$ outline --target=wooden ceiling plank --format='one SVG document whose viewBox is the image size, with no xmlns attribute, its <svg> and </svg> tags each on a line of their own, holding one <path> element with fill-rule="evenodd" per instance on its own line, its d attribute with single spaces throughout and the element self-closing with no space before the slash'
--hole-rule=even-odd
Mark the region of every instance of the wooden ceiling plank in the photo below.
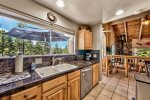
<svg viewBox="0 0 150 100">
<path fill-rule="evenodd" d="M 126 22 L 124 22 L 124 27 L 125 31 L 126 43 L 128 39 L 127 40 L 128 35 L 127 37 L 127 31 Z"/>
<path fill-rule="evenodd" d="M 139 40 L 141 40 L 142 31 L 143 25 L 142 26 L 143 18 L 141 18 L 141 22 L 139 34 Z"/>
</svg>

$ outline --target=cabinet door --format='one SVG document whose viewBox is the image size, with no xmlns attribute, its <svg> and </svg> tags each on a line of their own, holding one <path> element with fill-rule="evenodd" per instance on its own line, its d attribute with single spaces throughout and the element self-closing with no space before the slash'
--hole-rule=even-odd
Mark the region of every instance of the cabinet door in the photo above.
<svg viewBox="0 0 150 100">
<path fill-rule="evenodd" d="M 41 100 L 67 100 L 66 97 L 67 93 L 66 86 L 63 86 L 56 88 L 47 92 L 45 94 L 44 93 L 42 97 L 43 99 Z"/>
<path fill-rule="evenodd" d="M 81 76 L 77 77 L 68 82 L 68 100 L 80 100 L 80 77 Z"/>
<path fill-rule="evenodd" d="M 39 85 L 40 86 L 36 86 L 26 90 L 20 92 L 12 95 L 11 96 L 10 100 L 41 100 L 41 86 Z"/>
<path fill-rule="evenodd" d="M 0 97 L 0 100 L 9 100 L 9 96 L 2 96 L 4 97 Z"/>
<path fill-rule="evenodd" d="M 100 65 L 97 64 L 93 65 L 93 86 L 94 86 L 98 83 L 99 79 L 99 66 Z"/>
<path fill-rule="evenodd" d="M 85 45 L 84 47 L 85 42 L 84 38 L 86 38 L 84 36 L 85 30 L 80 30 L 78 33 L 78 39 L 77 37 L 78 41 L 78 49 L 83 50 L 85 49 Z"/>
<path fill-rule="evenodd" d="M 84 46 L 85 44 L 85 49 L 92 49 L 92 33 L 88 31 L 85 31 L 85 40 L 84 44 L 85 42 Z"/>
</svg>

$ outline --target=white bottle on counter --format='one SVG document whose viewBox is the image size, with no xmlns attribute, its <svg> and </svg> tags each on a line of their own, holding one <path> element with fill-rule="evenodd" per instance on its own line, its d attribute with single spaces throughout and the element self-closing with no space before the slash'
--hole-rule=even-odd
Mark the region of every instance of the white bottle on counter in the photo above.
<svg viewBox="0 0 150 100">
<path fill-rule="evenodd" d="M 22 54 L 18 54 L 16 57 L 15 62 L 15 71 L 16 73 L 20 73 L 23 72 L 23 55 Z"/>
</svg>

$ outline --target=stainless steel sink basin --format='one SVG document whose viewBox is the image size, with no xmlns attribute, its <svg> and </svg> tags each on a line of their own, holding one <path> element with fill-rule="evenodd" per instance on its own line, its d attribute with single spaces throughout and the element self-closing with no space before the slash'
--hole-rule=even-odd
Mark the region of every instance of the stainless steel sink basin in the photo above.
<svg viewBox="0 0 150 100">
<path fill-rule="evenodd" d="M 46 66 L 48 67 L 44 67 L 35 69 L 35 70 L 39 76 L 43 78 L 44 77 L 45 77 L 59 73 L 61 72 L 54 68 L 56 67 L 53 66 Z"/>
<path fill-rule="evenodd" d="M 55 65 L 55 68 L 61 72 L 66 71 L 77 68 L 78 66 L 71 65 L 71 64 L 64 63 L 62 64 Z"/>
</svg>

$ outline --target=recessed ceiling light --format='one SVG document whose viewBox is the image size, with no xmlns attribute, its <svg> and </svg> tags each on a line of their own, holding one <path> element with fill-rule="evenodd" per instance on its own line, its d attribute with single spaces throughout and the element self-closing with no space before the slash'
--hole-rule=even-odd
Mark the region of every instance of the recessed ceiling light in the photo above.
<svg viewBox="0 0 150 100">
<path fill-rule="evenodd" d="M 135 16 L 136 14 L 140 14 L 140 11 L 134 11 Z"/>
<path fill-rule="evenodd" d="M 114 14 L 116 15 L 120 15 L 124 13 L 124 11 L 123 10 L 119 10 Z"/>
<path fill-rule="evenodd" d="M 63 0 L 57 0 L 56 3 L 57 6 L 61 8 L 62 8 L 66 5 L 65 4 Z"/>
</svg>

